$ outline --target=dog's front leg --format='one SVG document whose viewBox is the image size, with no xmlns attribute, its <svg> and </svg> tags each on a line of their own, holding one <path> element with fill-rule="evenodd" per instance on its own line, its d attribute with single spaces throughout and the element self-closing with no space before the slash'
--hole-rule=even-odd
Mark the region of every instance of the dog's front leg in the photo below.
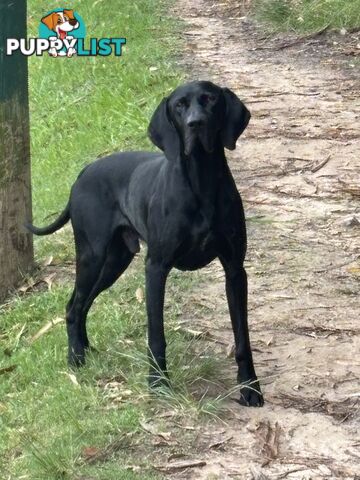
<svg viewBox="0 0 360 480">
<path fill-rule="evenodd" d="M 164 305 L 165 289 L 166 280 L 169 270 L 157 262 L 152 261 L 149 256 L 146 261 L 146 301 L 148 321 L 148 355 L 150 364 L 149 377 L 149 383 L 150 387 L 156 387 L 162 385 L 168 385 L 166 365 L 166 344 L 164 330 L 163 309 Z"/>
<path fill-rule="evenodd" d="M 264 402 L 263 398 L 254 368 L 250 343 L 247 316 L 247 275 L 243 266 L 234 266 L 226 262 L 222 262 L 224 267 L 226 280 L 226 291 L 233 330 L 235 342 L 235 356 L 238 366 L 238 383 L 241 384 L 240 403 L 247 406 L 262 406 Z"/>
</svg>

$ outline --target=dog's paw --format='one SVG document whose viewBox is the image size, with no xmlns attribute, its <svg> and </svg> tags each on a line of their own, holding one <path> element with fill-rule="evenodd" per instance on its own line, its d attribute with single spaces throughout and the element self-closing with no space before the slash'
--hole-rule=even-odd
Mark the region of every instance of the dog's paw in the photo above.
<svg viewBox="0 0 360 480">
<path fill-rule="evenodd" d="M 238 402 L 240 405 L 254 407 L 262 407 L 264 404 L 264 399 L 260 387 L 258 380 L 253 380 L 242 384 L 240 387 L 240 398 Z"/>
<path fill-rule="evenodd" d="M 84 350 L 78 351 L 70 350 L 68 356 L 68 364 L 70 368 L 78 368 L 84 365 L 85 365 L 85 352 Z"/>
<path fill-rule="evenodd" d="M 77 52 L 75 48 L 72 48 L 70 47 L 67 52 L 67 57 L 71 57 L 77 54 Z"/>
<path fill-rule="evenodd" d="M 58 55 L 58 53 L 56 49 L 54 48 L 50 48 L 48 52 L 50 56 L 57 57 Z"/>
</svg>

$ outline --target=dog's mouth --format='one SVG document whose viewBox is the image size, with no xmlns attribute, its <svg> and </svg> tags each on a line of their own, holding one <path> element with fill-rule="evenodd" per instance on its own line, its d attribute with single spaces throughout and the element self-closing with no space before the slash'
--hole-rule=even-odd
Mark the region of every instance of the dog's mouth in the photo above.
<svg viewBox="0 0 360 480">
<path fill-rule="evenodd" d="M 184 139 L 184 150 L 186 155 L 190 155 L 193 151 L 196 146 L 199 142 L 205 151 L 205 152 L 209 153 L 213 152 L 215 139 L 210 136 L 208 132 L 202 129 L 196 130 L 190 130 L 190 129 L 185 132 Z"/>
<path fill-rule="evenodd" d="M 67 32 L 59 28 L 58 31 L 59 37 L 62 41 L 63 40 L 66 38 L 67 34 Z"/>
</svg>

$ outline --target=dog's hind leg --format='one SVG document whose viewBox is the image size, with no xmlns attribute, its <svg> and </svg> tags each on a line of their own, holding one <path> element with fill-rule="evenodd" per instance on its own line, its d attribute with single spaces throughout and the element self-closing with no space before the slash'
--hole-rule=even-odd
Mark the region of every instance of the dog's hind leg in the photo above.
<svg viewBox="0 0 360 480">
<path fill-rule="evenodd" d="M 98 243 L 91 247 L 79 234 L 76 239 L 77 253 L 77 267 L 75 288 L 67 308 L 67 325 L 69 345 L 69 364 L 75 366 L 79 366 L 85 363 L 85 350 L 90 348 L 89 342 L 86 329 L 86 322 L 87 314 L 95 298 L 104 290 L 108 288 L 112 285 L 128 266 L 135 255 L 127 247 L 121 235 L 121 231 L 119 229 L 114 232 L 108 245 Z M 104 238 L 107 237 L 104 230 Z"/>
<path fill-rule="evenodd" d="M 69 346 L 68 359 L 70 365 L 75 366 L 79 366 L 85 363 L 85 350 L 88 346 L 88 340 L 83 334 L 83 324 L 86 320 L 86 314 L 84 310 L 87 299 L 96 283 L 102 268 L 105 258 L 106 251 L 104 247 L 94 250 L 88 245 L 82 245 L 82 250 L 80 252 L 77 244 L 77 259 L 75 287 L 71 298 L 67 305 L 66 320 Z"/>
<path fill-rule="evenodd" d="M 92 289 L 85 303 L 81 325 L 81 334 L 86 348 L 89 348 L 89 343 L 86 330 L 86 317 L 88 312 L 97 296 L 103 291 L 109 288 L 120 276 L 124 272 L 131 262 L 135 254 L 129 250 L 124 242 L 121 229 L 117 229 L 114 233 L 107 249 L 105 260 L 97 280 Z"/>
</svg>

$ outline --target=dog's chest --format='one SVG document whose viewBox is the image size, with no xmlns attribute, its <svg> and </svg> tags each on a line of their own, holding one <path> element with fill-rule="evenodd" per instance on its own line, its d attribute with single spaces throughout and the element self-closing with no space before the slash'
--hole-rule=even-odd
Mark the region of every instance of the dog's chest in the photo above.
<svg viewBox="0 0 360 480">
<path fill-rule="evenodd" d="M 206 265 L 216 256 L 215 246 L 216 240 L 216 236 L 209 219 L 205 216 L 203 211 L 199 210 L 189 216 L 188 221 L 180 230 L 179 245 L 176 252 L 176 262 L 175 266 L 180 269 L 187 270 L 193 270 Z"/>
</svg>

